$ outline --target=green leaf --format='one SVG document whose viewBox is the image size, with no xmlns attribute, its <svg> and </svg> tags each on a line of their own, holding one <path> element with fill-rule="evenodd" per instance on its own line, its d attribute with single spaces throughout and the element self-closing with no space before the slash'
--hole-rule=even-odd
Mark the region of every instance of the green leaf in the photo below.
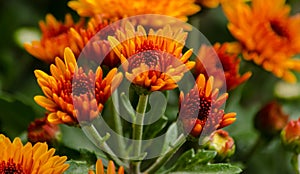
<svg viewBox="0 0 300 174">
<path fill-rule="evenodd" d="M 206 150 L 199 150 L 191 160 L 190 164 L 193 166 L 194 165 L 205 164 L 212 160 L 217 154 L 217 152 L 216 151 Z"/>
<path fill-rule="evenodd" d="M 150 125 L 145 126 L 144 129 L 144 135 L 143 133 L 144 139 L 150 139 L 154 137 L 162 130 L 164 129 L 168 122 L 168 118 L 166 116 L 162 116 L 159 120 L 154 123 Z"/>
<path fill-rule="evenodd" d="M 63 173 L 67 174 L 79 174 L 88 173 L 88 171 L 90 167 L 87 163 L 86 161 L 77 161 L 71 160 L 66 163 L 70 164 L 70 166 L 68 170 Z"/>
<path fill-rule="evenodd" d="M 224 163 L 218 163 L 220 164 L 216 164 L 200 165 L 196 166 L 193 168 L 186 168 L 186 170 L 178 171 L 170 173 L 172 174 L 191 174 L 189 173 L 196 174 L 234 174 L 241 173 L 242 171 L 239 167 Z"/>
<path fill-rule="evenodd" d="M 190 161 L 195 154 L 194 149 L 191 149 L 187 151 L 181 155 L 174 165 L 175 166 L 171 168 L 173 168 L 172 171 L 181 170 L 179 169 L 184 169 L 186 166 Z"/>
<path fill-rule="evenodd" d="M 166 133 L 164 143 L 162 149 L 162 154 L 164 154 L 168 148 L 168 147 L 172 145 L 173 141 L 174 143 L 178 136 L 178 128 L 176 122 L 172 124 L 169 127 L 169 128 Z"/>
<path fill-rule="evenodd" d="M 38 117 L 32 107 L 26 104 L 15 98 L 6 99 L 1 96 L 0 101 L 1 110 L 0 117 L 0 130 L 10 137 L 13 138 L 20 135 L 22 132 L 27 131 L 27 128 L 30 122 L 34 120 L 34 118 Z"/>
</svg>

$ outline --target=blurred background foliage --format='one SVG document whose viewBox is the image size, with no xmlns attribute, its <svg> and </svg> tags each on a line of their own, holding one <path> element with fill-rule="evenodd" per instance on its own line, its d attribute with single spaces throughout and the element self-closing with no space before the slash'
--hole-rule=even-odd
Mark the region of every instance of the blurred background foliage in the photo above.
<svg viewBox="0 0 300 174">
<path fill-rule="evenodd" d="M 44 20 L 47 13 L 52 13 L 57 19 L 64 20 L 65 13 L 71 13 L 74 18 L 78 18 L 75 12 L 70 9 L 67 5 L 68 0 L 0 0 L 0 67 L 0 132 L 12 138 L 20 135 L 26 142 L 26 132 L 28 124 L 36 118 L 44 116 L 44 110 L 35 103 L 33 99 L 34 96 L 42 93 L 36 82 L 33 71 L 39 68 L 49 73 L 49 66 L 31 56 L 23 49 L 22 44 L 25 41 L 30 41 L 38 38 L 40 34 L 38 21 Z M 241 67 L 240 71 L 245 72 L 250 70 L 254 73 L 247 82 L 230 92 L 230 96 L 226 106 L 226 111 L 237 112 L 237 121 L 226 129 L 235 140 L 237 149 L 231 161 L 238 163 L 245 160 L 248 167 L 243 173 L 269 174 L 293 173 L 290 164 L 290 159 L 291 155 L 283 149 L 279 137 L 276 137 L 267 143 L 263 142 L 257 143 L 251 155 L 248 153 L 259 137 L 259 133 L 254 129 L 253 118 L 258 111 L 266 102 L 276 99 L 283 105 L 284 111 L 294 119 L 300 117 L 300 87 L 299 83 L 291 86 L 274 77 L 273 75 L 263 70 L 252 63 L 243 61 Z M 204 9 L 199 13 L 190 17 L 189 22 L 200 30 L 208 39 L 212 43 L 230 41 L 234 40 L 226 28 L 227 21 L 220 8 L 214 9 Z M 94 147 L 85 137 L 79 128 L 71 128 L 66 126 L 62 126 L 62 135 L 63 143 L 73 149 L 93 149 Z M 300 0 L 291 0 L 287 2 L 292 5 L 293 13 L 300 12 Z M 293 89 L 292 97 L 287 96 Z M 300 81 L 300 77 L 297 73 L 298 81 Z"/>
</svg>

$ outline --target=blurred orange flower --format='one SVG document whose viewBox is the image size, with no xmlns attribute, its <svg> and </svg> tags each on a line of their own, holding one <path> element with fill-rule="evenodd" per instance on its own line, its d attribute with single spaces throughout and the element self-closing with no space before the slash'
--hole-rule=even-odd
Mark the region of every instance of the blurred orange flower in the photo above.
<svg viewBox="0 0 300 174">
<path fill-rule="evenodd" d="M 84 21 L 82 18 L 79 22 L 75 23 L 74 22 L 71 15 L 67 14 L 65 17 L 65 22 L 63 23 L 55 19 L 55 17 L 51 14 L 47 14 L 45 23 L 44 21 L 39 22 L 39 25 L 42 32 L 42 37 L 40 41 L 33 41 L 30 43 L 25 43 L 24 46 L 27 51 L 32 55 L 37 58 L 48 63 L 53 63 L 56 56 L 63 57 L 65 47 L 70 47 L 77 56 L 81 51 L 75 43 L 70 36 L 70 31 L 69 33 L 70 28 L 74 28 L 74 30 L 79 30 L 79 28 L 84 27 Z"/>
<path fill-rule="evenodd" d="M 189 50 L 182 55 L 182 52 L 187 34 L 181 30 L 174 31 L 168 26 L 158 30 L 156 32 L 151 29 L 148 34 L 142 26 L 138 26 L 136 32 L 134 27 L 128 22 L 124 32 L 120 31 L 117 31 L 117 38 L 113 37 L 109 37 L 108 39 L 113 49 L 120 59 L 123 67 L 125 71 L 125 75 L 127 79 L 137 86 L 142 88 L 145 92 L 161 90 L 170 90 L 177 87 L 177 82 L 183 77 L 184 73 L 192 68 L 195 64 L 194 62 L 188 60 L 192 54 L 192 50 Z"/>
<path fill-rule="evenodd" d="M 223 109 L 221 109 L 222 105 L 224 104 L 227 99 L 228 95 L 227 93 L 223 93 L 223 94 L 219 96 L 219 92 L 218 88 L 213 87 L 214 83 L 214 79 L 211 75 L 207 80 L 203 74 L 200 74 L 196 80 L 196 84 L 185 96 L 183 92 L 180 93 L 180 119 L 182 120 L 183 126 L 191 135 L 198 138 L 205 128 L 207 132 L 211 133 L 215 130 L 225 127 L 233 123 L 236 119 L 236 113 L 229 113 L 225 114 Z"/>
<path fill-rule="evenodd" d="M 74 55 L 71 49 L 67 48 L 66 47 L 64 55 L 64 62 L 59 58 L 55 58 L 55 64 L 50 65 L 51 76 L 40 70 L 35 70 L 35 74 L 37 78 L 38 83 L 42 90 L 45 96 L 35 96 L 34 99 L 38 104 L 50 112 L 48 116 L 48 120 L 50 123 L 57 124 L 64 123 L 70 125 L 78 125 L 78 116 L 80 116 L 81 121 L 88 121 L 92 120 L 98 116 L 99 112 L 101 112 L 104 104 L 114 90 L 120 83 L 122 79 L 122 74 L 117 72 L 116 68 L 110 70 L 104 79 L 103 76 L 103 72 L 99 65 L 95 72 L 89 69 L 86 73 L 83 68 L 78 66 Z M 75 108 L 74 105 L 79 106 L 79 108 Z"/>
<path fill-rule="evenodd" d="M 31 143 L 23 145 L 20 138 L 15 138 L 12 143 L 8 138 L 1 134 L 0 135 L 0 174 L 8 173 L 21 174 L 38 174 L 45 173 L 60 174 L 68 169 L 69 165 L 65 163 L 68 157 L 64 156 L 60 157 L 61 156 L 54 156 L 55 151 L 52 147 L 49 151 L 46 143 L 36 143 L 33 147 Z"/>
<path fill-rule="evenodd" d="M 200 11 L 200 7 L 195 4 L 195 0 L 179 0 L 181 1 L 173 0 L 151 0 L 153 1 L 143 0 L 138 1 L 132 0 L 127 1 L 119 0 L 100 0 L 102 1 L 96 0 L 73 0 L 68 3 L 69 7 L 75 10 L 81 16 L 93 16 L 99 14 L 103 15 L 108 18 L 116 18 L 114 17 L 121 18 L 145 14 L 156 14 L 165 15 L 173 17 L 178 18 L 184 21 L 187 21 L 187 16 L 192 15 L 199 11 Z"/>
<path fill-rule="evenodd" d="M 247 72 L 242 75 L 241 76 L 239 72 L 240 66 L 240 60 L 238 56 L 240 53 L 240 44 L 233 42 L 231 43 L 227 42 L 222 44 L 216 42 L 213 47 L 208 46 L 206 45 L 202 45 L 198 53 L 198 58 L 196 62 L 195 71 L 196 76 L 200 74 L 205 74 L 206 78 L 209 76 L 214 76 L 214 81 L 215 87 L 220 89 L 226 85 L 226 88 L 228 91 L 234 89 L 242 83 L 248 80 L 251 76 L 252 72 Z"/>
<path fill-rule="evenodd" d="M 300 26 L 300 15 L 289 16 L 291 8 L 285 4 L 285 0 L 267 0 L 263 1 L 259 0 L 252 0 L 250 5 L 240 0 L 235 0 L 231 1 L 224 1 L 222 4 L 224 12 L 229 21 L 228 28 L 233 36 L 243 45 L 243 57 L 247 60 L 253 60 L 257 65 L 261 65 L 266 70 L 271 72 L 276 76 L 290 82 L 295 82 L 296 78 L 291 70 L 300 71 L 300 60 L 292 58 L 297 54 L 300 53 L 300 34 L 299 30 Z"/>
<path fill-rule="evenodd" d="M 60 134 L 60 131 L 58 125 L 53 124 L 49 123 L 47 119 L 47 114 L 45 117 L 36 119 L 28 125 L 28 131 L 27 138 L 28 136 L 28 141 L 32 143 L 45 142 L 47 142 L 48 145 L 53 145 L 53 143 L 56 143 Z"/>
</svg>

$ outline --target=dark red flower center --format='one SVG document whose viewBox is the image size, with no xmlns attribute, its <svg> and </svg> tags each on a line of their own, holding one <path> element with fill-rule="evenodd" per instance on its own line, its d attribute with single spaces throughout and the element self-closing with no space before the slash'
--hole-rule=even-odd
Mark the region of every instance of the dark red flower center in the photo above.
<svg viewBox="0 0 300 174">
<path fill-rule="evenodd" d="M 3 161 L 0 164 L 0 174 L 25 174 L 25 172 L 23 170 L 21 165 L 19 164 L 15 164 L 13 161 L 13 159 L 9 159 L 7 162 Z"/>
<path fill-rule="evenodd" d="M 201 120 L 205 120 L 203 121 L 207 120 L 208 117 L 211 111 L 211 100 L 210 98 L 202 97 L 204 96 L 200 97 L 200 103 L 199 108 L 198 119 Z"/>
<path fill-rule="evenodd" d="M 133 69 L 138 67 L 143 63 L 149 66 L 149 68 L 154 68 L 158 65 L 160 64 L 160 58 L 162 53 L 156 50 L 145 50 L 147 51 L 139 52 L 130 57 L 129 61 L 128 59 L 130 66 L 130 72 Z"/>
<path fill-rule="evenodd" d="M 270 23 L 271 30 L 272 29 L 278 36 L 283 37 L 288 37 L 288 32 L 287 34 L 286 28 L 283 24 L 276 20 L 272 21 Z"/>
</svg>

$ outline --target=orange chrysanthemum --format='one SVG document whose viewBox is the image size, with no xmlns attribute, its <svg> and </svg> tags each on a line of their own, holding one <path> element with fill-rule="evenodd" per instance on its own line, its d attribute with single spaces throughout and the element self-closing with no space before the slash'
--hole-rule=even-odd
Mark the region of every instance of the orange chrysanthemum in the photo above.
<svg viewBox="0 0 300 174">
<path fill-rule="evenodd" d="M 198 54 L 198 58 L 196 62 L 195 71 L 196 76 L 200 74 L 205 74 L 206 78 L 209 76 L 214 76 L 215 82 L 215 86 L 220 89 L 226 85 L 226 86 L 227 90 L 231 90 L 235 88 L 250 78 L 252 72 L 247 72 L 241 76 L 239 72 L 240 60 L 238 56 L 240 53 L 240 45 L 237 43 L 225 43 L 221 44 L 217 43 L 212 47 L 207 46 L 203 44 L 200 49 Z M 226 84 L 225 83 L 224 79 L 226 80 Z M 224 78 L 225 75 L 225 79 Z"/>
<path fill-rule="evenodd" d="M 200 74 L 196 80 L 195 86 L 185 95 L 181 91 L 180 98 L 180 118 L 182 121 L 184 129 L 188 131 L 191 135 L 198 138 L 204 129 L 210 133 L 214 130 L 222 128 L 231 124 L 236 120 L 236 113 L 229 113 L 225 114 L 223 109 L 220 108 L 225 102 L 229 94 L 225 93 L 219 96 L 219 92 L 218 88 L 214 88 L 213 85 L 214 77 L 209 77 L 207 81 L 204 75 Z"/>
<path fill-rule="evenodd" d="M 105 173 L 102 161 L 101 159 L 98 159 L 96 163 L 96 167 L 95 165 L 96 170 L 95 172 L 91 170 L 89 170 L 88 174 L 105 174 Z M 106 174 L 116 174 L 116 171 L 113 161 L 109 161 Z M 121 166 L 118 171 L 118 174 L 124 174 L 124 168 Z"/>
<path fill-rule="evenodd" d="M 130 23 L 126 23 L 125 32 L 119 31 L 117 33 L 117 39 L 114 37 L 109 37 L 108 39 L 113 49 L 120 59 L 123 67 L 125 71 L 125 75 L 128 80 L 137 86 L 141 87 L 147 91 L 170 90 L 177 87 L 177 82 L 183 77 L 184 73 L 192 68 L 196 63 L 188 60 L 192 53 L 192 50 L 187 51 L 183 56 L 182 52 L 187 34 L 181 30 L 174 31 L 168 26 L 155 32 L 151 28 L 148 34 L 142 26 L 138 26 L 136 32 L 134 27 Z"/>
<path fill-rule="evenodd" d="M 231 0 L 196 0 L 196 3 L 201 4 L 199 5 L 203 6 L 207 8 L 214 8 L 218 7 L 221 3 L 228 1 L 233 1 Z M 247 2 L 252 0 L 241 0 L 239 1 L 243 1 Z"/>
<path fill-rule="evenodd" d="M 47 142 L 48 145 L 53 145 L 57 141 L 60 134 L 60 131 L 58 125 L 52 124 L 48 122 L 47 115 L 45 117 L 36 119 L 32 122 L 29 125 L 27 130 L 28 134 L 27 135 L 28 141 L 32 143 L 43 142 Z"/>
<path fill-rule="evenodd" d="M 263 1 L 259 0 L 252 0 L 251 5 L 249 5 L 239 0 L 227 1 L 222 4 L 224 12 L 229 21 L 228 28 L 233 36 L 240 41 L 243 47 L 243 57 L 247 60 L 252 60 L 257 64 L 262 66 L 266 70 L 271 72 L 276 76 L 290 82 L 296 82 L 296 77 L 291 71 L 293 70 L 300 71 L 300 61 L 293 58 L 296 54 L 300 53 L 300 34 L 299 30 L 300 26 L 300 15 L 289 16 L 290 10 L 290 6 L 286 5 L 284 0 L 267 0 Z"/>
<path fill-rule="evenodd" d="M 75 43 L 72 38 L 70 32 L 69 33 L 70 28 L 74 28 L 75 30 L 79 30 L 79 28 L 84 27 L 84 20 L 80 20 L 78 23 L 74 23 L 71 15 L 67 14 L 65 17 L 65 21 L 64 23 L 57 21 L 53 15 L 49 14 L 46 17 L 46 22 L 42 21 L 39 23 L 42 33 L 42 37 L 40 41 L 33 41 L 30 43 L 25 43 L 24 46 L 27 51 L 32 55 L 39 59 L 49 63 L 53 63 L 56 56 L 61 57 L 63 56 L 64 48 L 69 46 L 77 56 L 80 52 L 81 51 Z"/>
<path fill-rule="evenodd" d="M 78 47 L 81 50 L 85 49 L 84 52 L 86 54 L 90 54 L 88 56 L 90 60 L 94 60 L 98 63 L 100 63 L 104 65 L 106 65 L 111 68 L 116 67 L 117 67 L 120 62 L 118 58 L 111 49 L 109 42 L 106 40 L 109 35 L 114 35 L 114 34 L 116 30 L 116 25 L 110 25 L 117 19 L 112 19 L 108 20 L 99 15 L 98 15 L 91 17 L 88 23 L 86 28 L 81 28 L 78 30 L 74 29 L 76 28 L 71 28 L 70 31 L 72 40 Z"/>
<path fill-rule="evenodd" d="M 122 74 L 117 72 L 116 68 L 112 69 L 103 79 L 103 73 L 101 67 L 98 67 L 94 73 L 92 70 L 85 72 L 82 67 L 78 67 L 76 60 L 72 51 L 66 47 L 64 55 L 64 62 L 59 58 L 55 58 L 55 64 L 50 65 L 51 76 L 40 70 L 35 70 L 35 74 L 39 85 L 42 89 L 45 96 L 35 96 L 34 99 L 38 104 L 50 112 L 48 116 L 48 122 L 56 124 L 64 123 L 70 125 L 78 124 L 78 118 L 80 115 L 80 120 L 85 121 L 90 121 L 97 117 L 100 111 L 102 111 L 104 103 L 110 96 L 112 91 L 118 86 L 122 79 Z M 73 106 L 77 106 L 77 109 Z"/>
<path fill-rule="evenodd" d="M 165 15 L 173 17 L 178 18 L 184 21 L 187 21 L 187 16 L 194 14 L 200 11 L 200 7 L 195 4 L 195 0 L 179 0 L 181 1 L 173 0 L 151 0 L 153 1 L 143 0 L 137 1 L 133 0 L 127 1 L 117 0 L 111 1 L 113 0 L 73 0 L 68 3 L 69 6 L 76 11 L 81 16 L 93 16 L 97 14 L 101 14 L 108 18 L 116 18 L 114 17 L 120 18 L 139 15 L 146 14 L 158 14 Z"/>
<path fill-rule="evenodd" d="M 205 7 L 210 8 L 215 8 L 219 6 L 221 0 L 196 0 L 197 3 Z"/>
<path fill-rule="evenodd" d="M 56 150 L 52 148 L 49 151 L 46 143 L 37 143 L 33 147 L 31 143 L 28 143 L 23 146 L 22 142 L 21 142 L 20 138 L 15 138 L 12 143 L 8 138 L 1 134 L 0 135 L 0 173 L 3 174 L 9 173 L 20 174 L 60 174 L 67 170 L 69 166 L 68 164 L 64 164 L 68 157 L 64 156 L 61 157 L 57 156 L 53 156 Z"/>
</svg>

